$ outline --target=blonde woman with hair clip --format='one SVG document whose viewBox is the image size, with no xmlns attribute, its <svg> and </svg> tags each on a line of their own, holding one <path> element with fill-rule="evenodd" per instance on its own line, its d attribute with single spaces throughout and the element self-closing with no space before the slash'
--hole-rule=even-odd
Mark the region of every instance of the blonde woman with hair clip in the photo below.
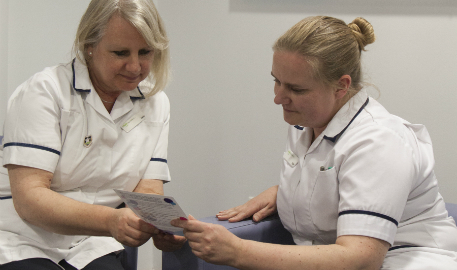
<svg viewBox="0 0 457 270">
<path fill-rule="evenodd" d="M 434 158 L 430 137 L 424 126 L 412 124 L 390 113 L 363 90 L 360 57 L 366 46 L 376 41 L 371 23 L 362 18 L 357 18 L 348 25 L 336 18 L 319 16 L 307 18 L 299 22 L 278 39 L 274 45 L 272 73 L 274 80 L 275 103 L 283 107 L 284 119 L 290 127 L 278 186 L 271 187 L 243 205 L 217 213 L 218 219 L 236 222 L 252 216 L 257 222 L 277 211 L 284 226 L 292 235 L 297 246 L 284 246 L 239 239 L 221 226 L 200 222 L 190 216 L 188 221 L 173 220 L 171 224 L 184 228 L 184 233 L 195 255 L 209 262 L 229 265 L 239 269 L 415 269 L 457 269 L 457 230 L 454 220 L 448 216 L 443 199 L 439 193 L 434 170 Z"/>
<path fill-rule="evenodd" d="M 0 269 L 86 269 L 124 269 L 118 258 L 124 245 L 138 247 L 152 238 L 157 248 L 167 251 L 179 249 L 187 239 L 181 236 L 168 235 L 140 219 L 129 208 L 120 208 L 122 202 L 113 189 L 146 193 L 163 194 L 163 183 L 170 181 L 167 156 L 170 109 L 169 101 L 163 90 L 168 80 L 169 68 L 168 39 L 161 19 L 152 0 L 92 0 L 80 21 L 74 45 L 75 59 L 69 63 L 44 69 L 19 86 L 10 98 L 4 129 L 3 164 L 8 170 L 9 181 L 0 181 Z"/>
</svg>

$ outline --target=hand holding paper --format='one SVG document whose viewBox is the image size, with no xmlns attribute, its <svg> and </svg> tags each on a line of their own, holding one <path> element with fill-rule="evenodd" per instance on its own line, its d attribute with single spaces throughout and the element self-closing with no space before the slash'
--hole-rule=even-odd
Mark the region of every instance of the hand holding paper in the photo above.
<svg viewBox="0 0 457 270">
<path fill-rule="evenodd" d="M 138 193 L 118 190 L 114 190 L 123 200 L 128 207 L 139 217 L 145 221 L 153 225 L 161 231 L 172 234 L 183 230 L 182 228 L 178 228 L 170 225 L 171 220 L 178 218 L 184 218 L 187 216 L 173 197 L 160 195 Z"/>
</svg>

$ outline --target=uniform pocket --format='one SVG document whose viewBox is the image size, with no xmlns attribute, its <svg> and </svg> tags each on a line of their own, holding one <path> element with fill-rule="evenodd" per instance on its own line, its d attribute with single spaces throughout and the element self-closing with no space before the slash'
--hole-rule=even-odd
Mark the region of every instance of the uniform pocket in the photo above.
<svg viewBox="0 0 457 270">
<path fill-rule="evenodd" d="M 339 202 L 339 197 L 337 173 L 334 167 L 333 168 L 319 172 L 316 181 L 311 197 L 310 209 L 312 221 L 319 231 L 336 231 L 337 225 Z"/>
</svg>

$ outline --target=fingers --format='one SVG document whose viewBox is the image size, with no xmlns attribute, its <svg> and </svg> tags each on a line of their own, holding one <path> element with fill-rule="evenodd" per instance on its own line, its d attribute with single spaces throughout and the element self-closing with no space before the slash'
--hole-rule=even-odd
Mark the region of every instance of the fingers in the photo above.
<svg viewBox="0 0 457 270">
<path fill-rule="evenodd" d="M 165 234 L 166 233 L 159 233 L 158 235 L 154 235 L 153 237 L 154 245 L 159 249 L 166 252 L 171 252 L 180 249 L 184 244 L 187 240 L 185 237 L 181 236 Z"/>
<path fill-rule="evenodd" d="M 110 224 L 110 233 L 116 240 L 125 245 L 134 247 L 139 246 L 143 244 L 149 240 L 153 234 L 157 234 L 158 230 L 152 225 L 145 222 L 139 218 L 129 209 L 118 209 L 113 212 L 113 218 Z"/>
<path fill-rule="evenodd" d="M 256 209 L 252 207 L 250 210 L 246 204 L 241 206 L 224 211 L 219 212 L 216 216 L 219 220 L 227 220 L 230 222 L 237 222 L 245 219 L 250 217 L 254 213 L 255 213 Z"/>
<path fill-rule="evenodd" d="M 130 210 L 130 212 L 127 218 L 127 224 L 134 229 L 145 233 L 152 234 L 157 234 L 159 230 L 154 226 L 153 225 L 146 222 L 134 214 L 133 211 Z"/>
<path fill-rule="evenodd" d="M 250 217 L 253 216 L 253 221 L 257 222 L 261 220 L 270 215 L 276 211 L 276 198 L 277 194 L 278 186 L 273 186 L 247 202 L 245 204 L 220 212 L 216 215 L 219 220 L 229 220 L 229 222 L 237 222 Z"/>
<path fill-rule="evenodd" d="M 244 219 L 249 217 L 252 214 L 247 213 L 246 210 L 247 206 L 243 205 L 241 206 L 240 206 L 223 211 L 219 212 L 216 216 L 219 220 L 229 220 L 229 222 L 236 222 Z"/>
<path fill-rule="evenodd" d="M 179 219 L 175 219 L 170 222 L 171 225 L 175 227 L 183 228 L 184 229 L 187 224 L 187 221 L 183 220 L 182 220 L 178 218 Z"/>
<path fill-rule="evenodd" d="M 189 220 L 185 220 L 177 219 L 171 221 L 170 223 L 171 225 L 177 227 L 182 228 L 184 229 L 184 233 L 187 238 L 187 233 L 190 232 L 194 232 L 199 233 L 203 232 L 206 225 L 206 223 L 196 220 L 193 216 L 189 215 Z"/>
<path fill-rule="evenodd" d="M 253 220 L 254 222 L 258 222 L 265 218 L 266 217 L 270 216 L 275 210 L 274 208 L 267 206 L 265 207 L 253 215 Z"/>
</svg>

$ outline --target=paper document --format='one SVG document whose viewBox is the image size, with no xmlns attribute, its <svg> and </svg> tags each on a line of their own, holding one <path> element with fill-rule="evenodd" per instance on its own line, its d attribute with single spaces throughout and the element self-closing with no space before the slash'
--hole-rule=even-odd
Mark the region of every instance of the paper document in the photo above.
<svg viewBox="0 0 457 270">
<path fill-rule="evenodd" d="M 160 230 L 169 233 L 182 232 L 184 229 L 170 225 L 171 220 L 182 217 L 187 218 L 187 216 L 173 197 L 151 194 L 145 194 L 118 190 L 114 190 L 123 200 L 128 207 L 139 217 L 145 221 L 153 225 Z"/>
</svg>

